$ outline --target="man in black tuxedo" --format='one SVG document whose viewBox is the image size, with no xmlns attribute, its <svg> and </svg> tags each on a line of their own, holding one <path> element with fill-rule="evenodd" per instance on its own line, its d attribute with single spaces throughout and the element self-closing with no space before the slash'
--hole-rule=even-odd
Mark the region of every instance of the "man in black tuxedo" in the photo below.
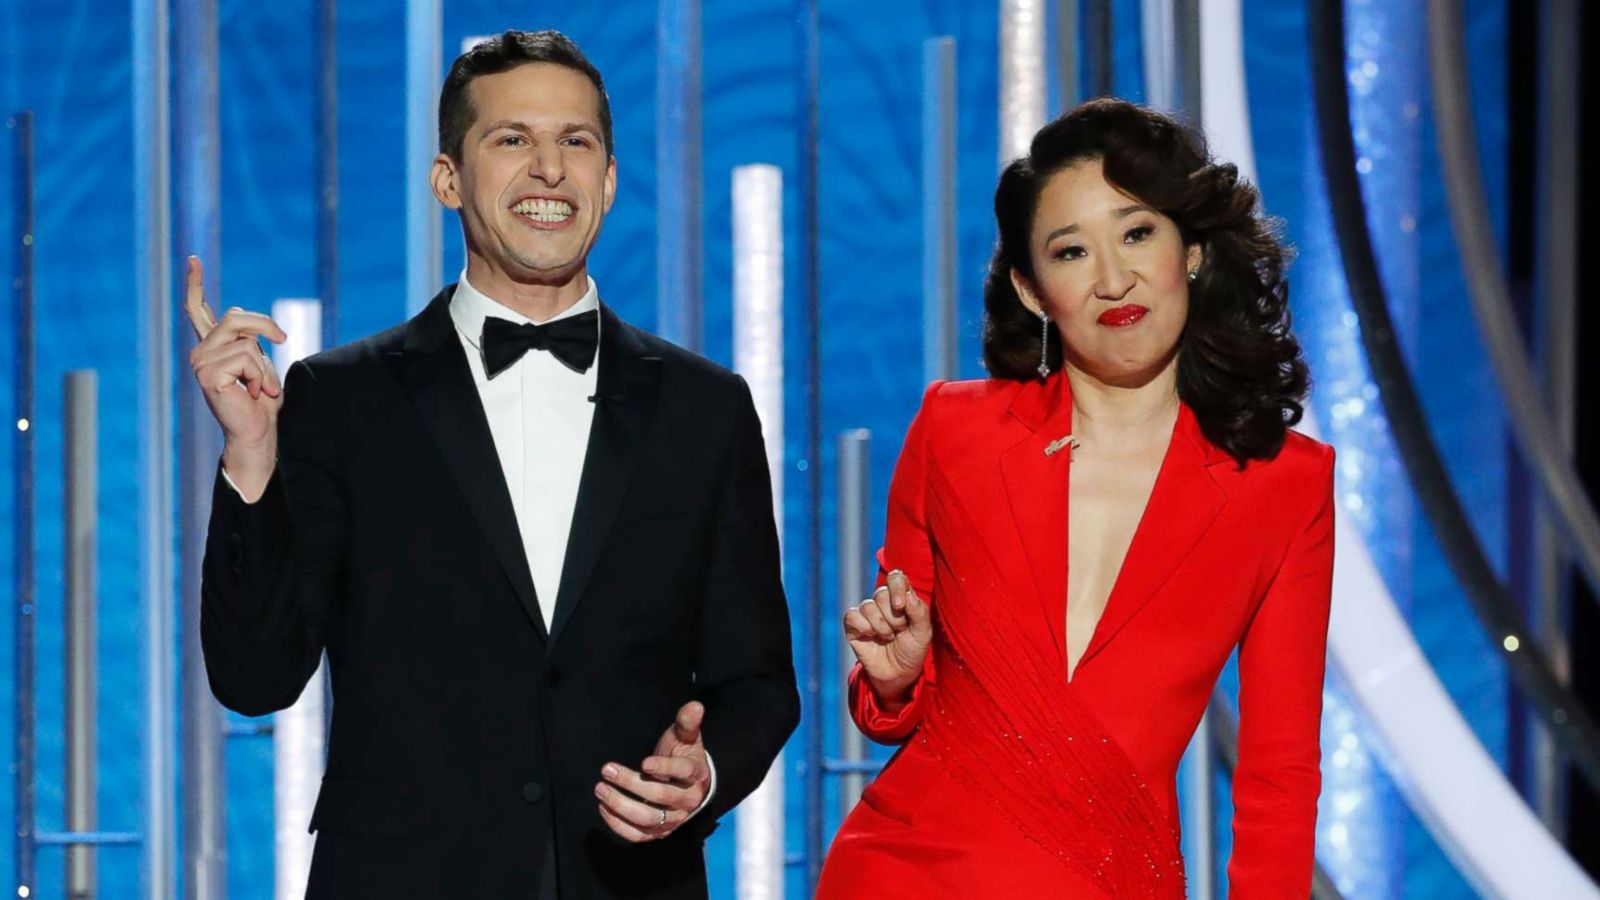
<svg viewBox="0 0 1600 900">
<path fill-rule="evenodd" d="M 235 309 L 216 322 L 205 303 L 198 260 L 190 262 L 188 312 L 201 338 L 190 362 L 225 436 L 204 563 L 202 637 L 211 688 L 224 705 L 250 716 L 292 705 L 326 650 L 334 699 L 326 774 L 310 828 L 318 833 L 309 898 L 685 898 L 706 896 L 702 843 L 718 819 L 758 785 L 798 720 L 799 710 L 763 439 L 747 386 L 738 376 L 622 322 L 600 299 L 585 263 L 616 190 L 609 106 L 600 75 L 571 41 L 556 32 L 506 32 L 456 59 L 442 91 L 433 191 L 462 221 L 468 260 L 464 277 L 405 325 L 291 366 L 281 387 L 256 339 L 284 339 L 270 318 Z"/>
</svg>

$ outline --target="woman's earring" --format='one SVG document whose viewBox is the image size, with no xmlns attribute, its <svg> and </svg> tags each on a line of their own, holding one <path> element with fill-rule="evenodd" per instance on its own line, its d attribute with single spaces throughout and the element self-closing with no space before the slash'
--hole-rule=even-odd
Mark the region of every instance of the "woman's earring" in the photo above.
<svg viewBox="0 0 1600 900">
<path fill-rule="evenodd" d="M 1198 277 L 1198 269 L 1190 269 L 1187 273 L 1187 278 L 1190 283 L 1195 282 Z"/>
<path fill-rule="evenodd" d="M 1040 360 L 1037 370 L 1042 379 L 1048 377 L 1050 370 L 1048 363 L 1048 339 L 1050 319 L 1042 310 L 1038 313 L 1041 323 L 1041 351 Z"/>
</svg>

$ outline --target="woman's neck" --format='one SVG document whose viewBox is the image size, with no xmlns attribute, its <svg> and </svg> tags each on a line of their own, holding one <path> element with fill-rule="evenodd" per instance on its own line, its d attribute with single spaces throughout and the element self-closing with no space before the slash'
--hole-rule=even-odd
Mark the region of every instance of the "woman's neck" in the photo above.
<svg viewBox="0 0 1600 900">
<path fill-rule="evenodd" d="M 1175 419 L 1179 403 L 1176 385 L 1176 358 L 1151 377 L 1136 383 L 1108 383 L 1068 363 L 1065 373 L 1071 387 L 1073 407 L 1073 433 L 1083 443 L 1124 442 L 1139 435 L 1153 433 L 1163 436 Z"/>
</svg>

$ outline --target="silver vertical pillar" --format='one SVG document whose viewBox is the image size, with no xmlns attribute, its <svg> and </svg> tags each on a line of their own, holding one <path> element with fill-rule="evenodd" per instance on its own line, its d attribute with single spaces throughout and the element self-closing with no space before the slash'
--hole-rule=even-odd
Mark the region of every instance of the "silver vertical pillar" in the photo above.
<svg viewBox="0 0 1600 900">
<path fill-rule="evenodd" d="M 422 309 L 442 285 L 441 209 L 430 188 L 429 173 L 438 149 L 436 106 L 440 88 L 442 11 L 441 0 L 406 0 L 406 58 L 404 195 L 406 199 L 406 309 L 410 315 Z"/>
<path fill-rule="evenodd" d="M 703 347 L 703 298 L 701 104 L 701 33 L 700 0 L 659 0 L 657 39 L 658 72 L 656 94 L 656 118 L 658 334 L 697 353 Z"/>
<path fill-rule="evenodd" d="M 1141 22 L 1147 95 L 1151 105 L 1204 128 L 1202 113 L 1201 39 L 1197 0 L 1143 0 Z M 1182 761 L 1184 792 L 1182 832 L 1185 853 L 1192 862 L 1188 869 L 1190 896 L 1194 900 L 1214 900 L 1219 894 L 1215 874 L 1217 856 L 1214 741 L 1211 714 L 1207 711 L 1201 718 Z"/>
<path fill-rule="evenodd" d="M 179 557 L 183 630 L 181 665 L 182 702 L 184 850 L 184 897 L 188 900 L 218 900 L 226 896 L 226 848 L 222 711 L 210 692 L 199 638 L 201 566 L 213 484 L 221 448 L 220 433 L 193 378 L 180 379 L 179 426 L 181 448 Z M 180 54 L 173 67 L 174 107 L 173 149 L 178 253 L 197 254 L 206 265 L 206 293 L 215 304 L 221 295 L 219 96 L 218 91 L 218 34 L 216 0 L 174 0 L 173 45 Z M 185 372 L 193 335 L 180 329 L 174 351 Z"/>
<path fill-rule="evenodd" d="M 1079 33 L 1080 29 L 1079 0 L 1056 0 L 1056 44 L 1057 81 L 1063 110 L 1069 110 L 1085 99 L 1079 69 L 1081 59 Z"/>
<path fill-rule="evenodd" d="M 321 318 L 319 326 L 320 340 L 332 344 L 336 342 L 338 315 L 338 159 L 337 0 L 317 0 L 316 38 L 318 50 L 317 106 L 317 158 L 316 171 L 318 202 L 316 225 L 317 250 L 316 255 L 317 288 Z"/>
<path fill-rule="evenodd" d="M 275 837 L 275 897 L 279 900 L 299 900 L 305 896 L 314 842 L 307 830 L 316 800 L 325 761 L 325 713 L 326 663 L 317 668 L 294 704 L 274 716 L 273 726 Z M 279 373 L 287 372 L 292 363 L 321 350 L 322 303 L 312 299 L 285 299 L 274 302 L 271 315 L 287 335 L 286 341 L 273 347 L 273 364 Z"/>
<path fill-rule="evenodd" d="M 1541 64 L 1537 184 L 1539 258 L 1536 273 L 1539 363 L 1557 446 L 1570 458 L 1576 444 L 1577 218 L 1579 4 L 1574 0 L 1551 0 L 1543 5 L 1540 18 L 1539 57 Z M 1571 664 L 1567 637 L 1570 566 L 1550 504 L 1540 499 L 1534 546 L 1537 608 L 1533 616 L 1540 643 L 1562 683 L 1570 682 Z M 1549 735 L 1535 722 L 1531 727 L 1533 777 L 1532 804 L 1551 833 L 1562 839 L 1566 832 L 1565 768 Z"/>
<path fill-rule="evenodd" d="M 1149 104 L 1157 109 L 1180 116 L 1193 123 L 1199 123 L 1201 111 L 1200 50 L 1200 21 L 1197 0 L 1141 0 L 1141 30 L 1146 93 Z"/>
<path fill-rule="evenodd" d="M 840 616 L 869 596 L 872 582 L 866 574 L 871 567 L 868 541 L 870 492 L 870 432 L 864 428 L 842 432 L 838 437 L 837 532 L 837 574 Z M 851 717 L 844 693 L 847 678 L 856 660 L 847 642 L 837 643 L 841 656 L 838 668 L 841 697 L 837 704 L 840 711 L 841 761 L 856 765 L 865 759 L 865 741 Z M 845 771 L 840 782 L 840 814 L 842 819 L 853 809 L 864 787 L 864 774 L 858 771 Z"/>
<path fill-rule="evenodd" d="M 66 762 L 65 821 L 68 832 L 96 832 L 97 668 L 97 379 L 94 371 L 71 371 L 64 378 L 65 557 L 66 579 L 65 629 L 66 641 Z M 97 895 L 95 847 L 91 845 L 68 846 L 65 855 L 65 887 L 68 900 L 86 900 Z"/>
<path fill-rule="evenodd" d="M 1045 82 L 1046 56 L 1045 50 L 1046 10 L 1045 0 L 1000 0 L 1000 86 L 999 154 L 1001 167 L 1027 154 L 1032 137 L 1045 124 L 1047 91 Z"/>
<path fill-rule="evenodd" d="M 923 53 L 922 134 L 923 258 L 923 340 L 924 381 L 955 378 L 958 370 L 957 283 L 957 141 L 956 62 L 954 38 L 942 37 L 924 40 Z"/>
<path fill-rule="evenodd" d="M 133 0 L 134 137 L 134 202 L 139 244 L 135 259 L 140 312 L 137 318 L 139 366 L 139 537 L 140 601 L 143 611 L 143 799 L 142 896 L 150 900 L 163 900 L 178 894 L 174 877 L 175 803 L 173 761 L 176 757 L 174 694 L 174 586 L 173 375 L 170 346 L 175 302 L 171 278 L 173 251 L 171 242 L 168 20 L 166 0 Z"/>
<path fill-rule="evenodd" d="M 783 535 L 784 507 L 784 378 L 783 353 L 784 249 L 782 212 L 783 172 L 772 165 L 747 165 L 734 169 L 732 186 L 734 257 L 734 367 L 748 382 L 761 422 L 772 480 L 773 504 L 781 542 Z M 736 821 L 736 875 L 738 896 L 743 900 L 781 900 L 784 892 L 784 812 L 785 756 L 780 752 L 760 785 L 739 806 Z"/>
<path fill-rule="evenodd" d="M 1217 851 L 1214 796 L 1215 756 L 1212 719 L 1209 710 L 1204 713 L 1182 761 L 1183 782 L 1182 819 L 1183 852 L 1190 862 L 1186 868 L 1190 900 L 1214 900 L 1218 895 L 1215 874 Z"/>
<path fill-rule="evenodd" d="M 19 272 L 12 286 L 16 314 L 15 393 L 16 421 L 15 479 L 17 494 L 14 510 L 15 640 L 14 660 L 16 693 L 14 731 L 15 824 L 13 830 L 16 856 L 15 897 L 30 898 L 35 885 L 36 813 L 35 804 L 35 645 L 36 633 L 34 485 L 34 328 L 33 255 L 34 205 L 33 113 L 23 112 L 7 119 L 8 136 L 14 141 L 16 166 L 15 248 Z"/>
</svg>

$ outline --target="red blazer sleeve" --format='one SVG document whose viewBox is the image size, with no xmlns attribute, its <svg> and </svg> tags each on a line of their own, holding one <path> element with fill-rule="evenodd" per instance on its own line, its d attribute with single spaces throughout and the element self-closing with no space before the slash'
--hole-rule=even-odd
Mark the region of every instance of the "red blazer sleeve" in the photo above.
<svg viewBox="0 0 1600 900">
<path fill-rule="evenodd" d="M 1321 784 L 1319 735 L 1334 552 L 1333 449 L 1325 446 L 1317 465 L 1309 511 L 1300 520 L 1277 574 L 1246 630 L 1240 645 L 1239 754 L 1234 779 L 1234 844 L 1228 871 L 1231 896 L 1242 898 L 1305 898 L 1310 892 L 1314 862 L 1316 806 Z"/>
<path fill-rule="evenodd" d="M 935 381 L 926 389 L 921 406 L 910 427 L 892 479 L 889 493 L 885 540 L 877 555 L 879 566 L 877 586 L 885 584 L 888 571 L 902 570 L 916 591 L 932 608 L 934 598 L 932 541 L 927 529 L 925 510 L 927 452 L 926 443 L 930 405 L 943 382 Z M 908 702 L 896 711 L 886 711 L 879 703 L 859 664 L 850 672 L 847 694 L 853 719 L 864 735 L 877 742 L 887 744 L 901 743 L 912 733 L 923 715 L 924 699 L 935 680 L 934 654 L 930 651 Z"/>
</svg>

